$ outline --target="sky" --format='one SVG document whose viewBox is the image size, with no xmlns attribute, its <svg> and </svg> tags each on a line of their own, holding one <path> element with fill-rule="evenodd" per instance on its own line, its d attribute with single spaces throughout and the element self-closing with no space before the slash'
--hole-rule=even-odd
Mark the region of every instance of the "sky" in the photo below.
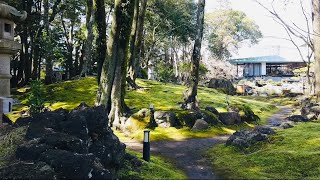
<svg viewBox="0 0 320 180">
<path fill-rule="evenodd" d="M 239 10 L 245 12 L 247 16 L 254 20 L 259 27 L 264 37 L 264 38 L 260 40 L 259 44 L 251 47 L 245 46 L 238 50 L 238 54 L 233 54 L 233 58 L 250 57 L 275 54 L 279 52 L 279 55 L 283 56 L 286 58 L 299 58 L 299 54 L 295 47 L 290 41 L 284 40 L 278 38 L 288 38 L 287 34 L 283 27 L 273 20 L 271 14 L 253 0 L 229 0 L 232 9 Z M 281 0 L 276 0 L 275 5 L 276 9 L 285 20 L 289 22 L 294 22 L 300 27 L 306 27 L 306 22 L 302 13 L 300 6 L 300 0 L 293 0 L 285 6 Z M 220 0 L 206 0 L 206 11 L 209 12 L 213 11 L 218 8 L 221 7 L 218 2 Z M 308 0 L 302 0 L 304 4 L 305 9 L 310 13 L 311 8 Z M 258 0 L 270 8 L 270 0 Z M 300 41 L 299 44 L 301 45 L 304 43 Z"/>
</svg>

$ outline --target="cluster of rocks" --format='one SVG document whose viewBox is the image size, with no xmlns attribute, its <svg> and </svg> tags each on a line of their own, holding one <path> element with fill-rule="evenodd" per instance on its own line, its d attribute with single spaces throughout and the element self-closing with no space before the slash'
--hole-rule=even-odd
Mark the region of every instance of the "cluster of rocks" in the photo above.
<svg viewBox="0 0 320 180">
<path fill-rule="evenodd" d="M 224 112 L 220 113 L 213 107 L 208 106 L 203 110 L 197 110 L 199 111 L 191 110 L 187 111 L 183 113 L 179 113 L 178 116 L 173 112 L 169 111 L 154 111 L 154 117 L 155 121 L 158 127 L 166 128 L 173 127 L 179 128 L 183 126 L 188 126 L 194 131 L 204 130 L 209 128 L 209 126 L 216 125 L 220 123 L 226 125 L 231 125 L 238 124 L 245 121 L 249 122 L 254 121 L 260 118 L 251 111 L 243 116 L 240 116 L 239 110 L 237 111 Z M 134 115 L 135 118 L 142 119 L 146 117 L 151 115 L 150 110 L 146 109 L 142 109 Z M 126 121 L 129 122 L 131 121 Z"/>
<path fill-rule="evenodd" d="M 15 127 L 24 126 L 28 126 L 25 138 L 25 143 L 19 146 L 16 151 L 16 158 L 21 162 L 11 165 L 0 170 L 0 177 L 5 177 L 11 179 L 32 179 L 34 178 L 45 179 L 115 179 L 115 173 L 122 164 L 124 159 L 128 156 L 125 152 L 125 145 L 119 141 L 118 137 L 114 135 L 113 131 L 108 126 L 108 121 L 107 114 L 104 107 L 95 107 L 91 108 L 82 103 L 80 106 L 70 112 L 62 109 L 52 112 L 45 112 L 31 117 L 18 119 L 14 125 Z"/>
<path fill-rule="evenodd" d="M 302 115 L 305 119 L 312 120 L 320 120 L 320 105 L 317 103 L 312 101 L 310 98 L 305 97 L 301 99 L 300 98 L 301 113 L 301 117 Z"/>
<path fill-rule="evenodd" d="M 258 126 L 251 130 L 241 130 L 236 132 L 228 138 L 227 142 L 226 143 L 227 146 L 234 146 L 240 148 L 247 148 L 254 144 L 258 142 L 265 141 L 270 137 L 268 136 L 275 134 L 275 132 L 272 128 L 265 126 Z"/>
</svg>

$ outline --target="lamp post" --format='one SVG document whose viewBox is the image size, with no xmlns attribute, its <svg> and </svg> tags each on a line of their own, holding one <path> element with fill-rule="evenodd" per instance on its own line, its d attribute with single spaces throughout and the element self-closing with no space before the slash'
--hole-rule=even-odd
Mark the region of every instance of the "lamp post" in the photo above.
<svg viewBox="0 0 320 180">
<path fill-rule="evenodd" d="M 154 118 L 155 107 L 152 103 L 149 108 L 150 110 L 150 119 L 149 123 L 148 128 L 153 129 L 158 126 L 157 125 L 157 124 Z"/>
<path fill-rule="evenodd" d="M 150 130 L 145 130 L 144 133 L 143 149 L 143 159 L 148 162 L 150 161 Z"/>
</svg>

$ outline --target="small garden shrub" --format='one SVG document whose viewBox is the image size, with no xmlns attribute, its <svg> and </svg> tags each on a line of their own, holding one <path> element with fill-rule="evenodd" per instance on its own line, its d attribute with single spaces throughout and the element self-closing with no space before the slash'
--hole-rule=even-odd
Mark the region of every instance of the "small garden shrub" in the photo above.
<svg viewBox="0 0 320 180">
<path fill-rule="evenodd" d="M 38 80 L 33 80 L 35 81 L 31 81 L 30 86 L 30 92 L 28 98 L 28 103 L 27 103 L 29 107 L 30 113 L 31 115 L 36 114 L 42 112 L 42 111 L 44 107 L 44 101 L 45 103 L 44 96 L 44 90 L 42 82 Z"/>
<path fill-rule="evenodd" d="M 175 82 L 176 80 L 174 72 L 172 67 L 171 67 L 167 65 L 162 62 L 161 62 L 157 65 L 156 69 L 157 75 L 158 80 L 162 82 L 168 83 L 169 82 Z"/>
</svg>

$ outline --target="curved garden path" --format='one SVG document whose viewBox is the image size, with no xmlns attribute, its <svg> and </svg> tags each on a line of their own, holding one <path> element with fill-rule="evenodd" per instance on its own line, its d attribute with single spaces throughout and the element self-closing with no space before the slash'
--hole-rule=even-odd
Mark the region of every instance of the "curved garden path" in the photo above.
<svg viewBox="0 0 320 180">
<path fill-rule="evenodd" d="M 203 152 L 204 152 L 213 146 L 220 143 L 224 143 L 228 139 L 229 135 L 219 136 L 211 138 L 203 138 L 189 139 L 181 141 L 165 141 L 151 142 L 151 154 L 157 154 L 175 161 L 177 167 L 185 172 L 189 179 L 222 179 L 213 173 L 212 166 L 203 156 Z M 273 127 L 280 123 L 286 117 L 292 112 L 292 109 L 287 107 L 279 107 L 281 111 L 279 111 L 270 117 L 267 126 Z M 142 144 L 138 142 L 124 142 L 129 149 L 136 151 L 142 152 Z"/>
</svg>

